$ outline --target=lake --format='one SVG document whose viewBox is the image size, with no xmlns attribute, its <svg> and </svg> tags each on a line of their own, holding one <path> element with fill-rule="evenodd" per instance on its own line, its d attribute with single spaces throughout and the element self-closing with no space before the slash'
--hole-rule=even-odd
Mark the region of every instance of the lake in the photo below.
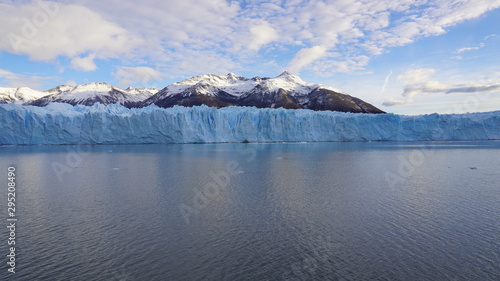
<svg viewBox="0 0 500 281">
<path fill-rule="evenodd" d="M 3 239 L 0 248 L 4 260 L 0 280 L 500 280 L 500 141 L 480 141 L 476 142 L 409 142 L 217 144 L 41 146 L 0 146 L 1 204 L 4 220 L 0 234 Z M 15 166 L 16 196 L 16 274 L 7 272 L 7 197 L 8 169 Z"/>
</svg>

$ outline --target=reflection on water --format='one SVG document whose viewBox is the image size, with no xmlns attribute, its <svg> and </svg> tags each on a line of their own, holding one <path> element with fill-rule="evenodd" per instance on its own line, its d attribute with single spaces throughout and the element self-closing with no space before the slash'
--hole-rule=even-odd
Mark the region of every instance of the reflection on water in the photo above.
<svg viewBox="0 0 500 281">
<path fill-rule="evenodd" d="M 214 144 L 154 145 L 46 146 L 0 147 L 0 168 L 5 171 L 10 164 L 17 167 L 19 222 L 18 237 L 19 261 L 15 277 L 19 280 L 403 280 L 495 280 L 500 278 L 498 255 L 500 251 L 500 217 L 498 173 L 500 166 L 500 142 L 485 142 L 353 143 Z M 5 269 L 0 274 L 2 281 L 9 277 Z M 6 190 L 2 189 L 0 198 L 6 198 Z M 8 236 L 3 228 L 0 235 Z"/>
</svg>

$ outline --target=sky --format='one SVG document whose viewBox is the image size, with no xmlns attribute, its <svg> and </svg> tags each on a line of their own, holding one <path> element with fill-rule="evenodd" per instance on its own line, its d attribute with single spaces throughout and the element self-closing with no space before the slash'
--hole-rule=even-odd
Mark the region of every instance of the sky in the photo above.
<svg viewBox="0 0 500 281">
<path fill-rule="evenodd" d="M 362 99 L 386 111 L 401 114 L 458 113 L 500 110 L 500 0 L 336 0 L 328 1 L 308 0 L 231 1 L 221 0 L 98 0 L 46 1 L 0 0 L 0 87 L 29 87 L 40 90 L 47 90 L 62 84 L 73 85 L 94 82 L 104 82 L 120 87 L 163 87 L 190 77 L 209 73 L 224 75 L 231 72 L 247 77 L 274 77 L 286 70 L 301 77 L 305 81 L 330 86 Z"/>
</svg>

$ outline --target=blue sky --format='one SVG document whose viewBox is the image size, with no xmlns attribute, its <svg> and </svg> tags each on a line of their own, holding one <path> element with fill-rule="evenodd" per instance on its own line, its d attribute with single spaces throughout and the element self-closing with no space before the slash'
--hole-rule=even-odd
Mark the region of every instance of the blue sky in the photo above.
<svg viewBox="0 0 500 281">
<path fill-rule="evenodd" d="M 122 87 L 164 87 L 174 82 L 200 74 L 212 73 L 224 75 L 231 71 L 246 77 L 274 77 L 287 70 L 302 77 L 306 81 L 328 85 L 365 100 L 389 112 L 404 114 L 455 113 L 500 110 L 500 0 L 469 1 L 457 0 L 404 0 L 400 1 L 384 0 L 361 1 L 357 0 L 309 1 L 228 1 L 222 0 L 202 1 L 144 0 L 140 2 L 128 0 L 24 1 L 0 1 L 0 86 L 9 87 L 26 86 L 42 90 L 49 89 L 61 84 L 80 84 L 99 81 Z"/>
</svg>

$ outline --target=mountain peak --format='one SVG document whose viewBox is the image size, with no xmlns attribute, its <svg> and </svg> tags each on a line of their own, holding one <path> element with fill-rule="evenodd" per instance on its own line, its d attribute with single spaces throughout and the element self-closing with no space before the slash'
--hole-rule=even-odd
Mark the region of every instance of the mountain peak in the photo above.
<svg viewBox="0 0 500 281">
<path fill-rule="evenodd" d="M 111 86 L 111 85 L 105 82 L 92 82 L 88 83 L 79 85 L 77 86 Z"/>
<path fill-rule="evenodd" d="M 250 80 L 248 78 L 241 76 L 240 76 L 233 72 L 231 72 L 227 74 L 226 77 L 227 80 L 233 81 L 235 82 L 239 80 L 244 81 Z"/>
<path fill-rule="evenodd" d="M 279 76 L 276 77 L 299 77 L 295 75 L 294 75 L 291 73 L 285 70 L 286 71 L 282 72 Z"/>
<path fill-rule="evenodd" d="M 298 84 L 309 84 L 304 81 L 298 76 L 291 73 L 287 71 L 284 71 L 278 76 L 274 79 L 283 79 L 283 80 Z"/>
<path fill-rule="evenodd" d="M 49 93 L 42 91 L 35 90 L 28 87 L 19 87 L 17 88 L 0 88 L 0 103 L 2 103 L 2 100 L 15 103 L 21 104 L 25 102 L 35 100 L 43 97 L 49 94 Z"/>
<path fill-rule="evenodd" d="M 58 86 L 53 88 L 46 91 L 46 92 L 51 93 L 60 93 L 68 91 L 74 88 L 74 86 L 64 85 L 60 85 Z"/>
<path fill-rule="evenodd" d="M 320 85 L 304 82 L 299 76 L 292 74 L 289 71 L 285 71 L 275 78 L 269 80 L 269 83 L 273 83 L 278 85 L 284 89 L 292 89 L 303 88 L 308 88 L 303 90 L 309 91 L 308 87 L 309 88 L 311 87 L 315 88 L 319 86 Z"/>
<path fill-rule="evenodd" d="M 107 92 L 115 88 L 111 85 L 104 82 L 91 82 L 93 83 L 89 83 L 76 86 L 73 90 L 75 92 L 84 92 L 82 91 L 89 92 Z"/>
</svg>

